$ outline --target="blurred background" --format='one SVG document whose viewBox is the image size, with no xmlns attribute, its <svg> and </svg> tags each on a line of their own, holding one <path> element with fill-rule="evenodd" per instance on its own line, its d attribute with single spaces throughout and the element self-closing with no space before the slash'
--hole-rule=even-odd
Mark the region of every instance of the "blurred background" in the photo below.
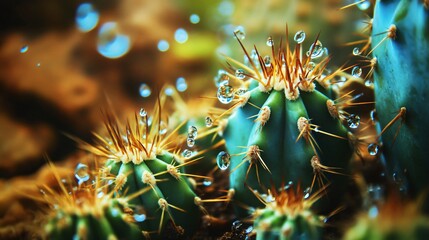
<svg viewBox="0 0 429 240">
<path fill-rule="evenodd" d="M 103 126 L 101 110 L 106 106 L 106 98 L 110 103 L 109 107 L 119 116 L 128 116 L 142 107 L 150 109 L 163 86 L 169 84 L 181 93 L 182 97 L 187 100 L 203 96 L 215 96 L 216 87 L 214 81 L 219 69 L 225 66 L 224 53 L 243 62 L 243 53 L 233 33 L 250 49 L 255 44 L 261 52 L 271 53 L 265 43 L 268 36 L 272 36 L 276 44 L 285 36 L 286 23 L 291 37 L 300 29 L 306 32 L 309 45 L 321 32 L 320 39 L 333 57 L 333 64 L 342 65 L 351 54 L 351 49 L 342 44 L 360 38 L 353 33 L 362 26 L 362 11 L 338 11 L 338 9 L 350 2 L 338 0 L 240 0 L 97 0 L 91 1 L 69 0 L 16 0 L 0 2 L 0 227 L 13 226 L 31 217 L 25 209 L 26 203 L 14 190 L 37 191 L 34 183 L 45 184 L 47 174 L 46 163 L 48 158 L 60 166 L 71 168 L 86 155 L 80 151 L 74 141 L 66 137 L 64 133 L 75 136 L 90 143 L 92 132 L 98 132 Z M 364 10 L 366 6 L 358 6 Z"/>
</svg>

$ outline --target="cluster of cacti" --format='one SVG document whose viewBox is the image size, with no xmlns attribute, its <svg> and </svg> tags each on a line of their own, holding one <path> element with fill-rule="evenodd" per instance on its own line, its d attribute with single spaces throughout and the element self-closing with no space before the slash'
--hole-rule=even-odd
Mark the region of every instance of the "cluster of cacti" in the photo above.
<svg viewBox="0 0 429 240">
<path fill-rule="evenodd" d="M 337 197 L 329 199 L 329 204 L 323 199 L 316 205 L 322 205 L 319 209 L 326 213 L 336 208 L 341 201 L 341 196 L 346 192 L 348 165 L 352 151 L 347 140 L 347 130 L 340 121 L 349 117 L 338 109 L 335 102 L 316 89 L 321 87 L 318 82 L 325 83 L 334 78 L 341 69 L 326 75 L 327 58 L 321 59 L 324 51 L 320 42 L 316 39 L 309 49 L 307 58 L 303 53 L 304 31 L 295 34 L 296 48 L 290 47 L 288 43 L 277 53 L 270 37 L 267 44 L 272 52 L 272 56 L 261 57 L 255 48 L 255 57 L 250 57 L 243 47 L 246 56 L 250 59 L 249 67 L 231 59 L 229 81 L 221 84 L 218 91 L 219 101 L 234 102 L 232 113 L 223 132 L 228 151 L 231 156 L 230 177 L 230 187 L 235 190 L 234 200 L 250 207 L 257 207 L 261 204 L 247 187 L 260 191 L 272 184 L 278 187 L 285 182 L 300 183 L 303 188 L 313 192 L 329 183 L 328 195 L 333 194 Z M 234 93 L 232 84 L 239 82 L 243 88 L 250 84 L 250 89 L 242 88 Z M 248 215 L 243 212 L 239 215 Z"/>
</svg>

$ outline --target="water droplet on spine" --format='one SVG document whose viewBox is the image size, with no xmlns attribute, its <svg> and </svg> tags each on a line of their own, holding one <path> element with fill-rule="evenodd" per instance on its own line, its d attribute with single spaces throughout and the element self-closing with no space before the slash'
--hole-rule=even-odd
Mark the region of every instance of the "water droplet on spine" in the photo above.
<svg viewBox="0 0 429 240">
<path fill-rule="evenodd" d="M 368 9 L 369 9 L 370 5 L 371 7 L 371 2 L 368 0 L 355 0 L 355 3 L 358 3 L 357 6 L 360 10 L 364 11 Z"/>
<path fill-rule="evenodd" d="M 27 52 L 29 48 L 28 45 L 24 45 L 20 50 L 20 53 L 26 53 Z"/>
<path fill-rule="evenodd" d="M 217 156 L 217 164 L 220 170 L 224 171 L 225 170 L 229 167 L 230 163 L 230 156 L 227 152 L 223 151 L 221 151 Z"/>
<path fill-rule="evenodd" d="M 360 51 L 359 47 L 355 47 L 352 52 L 353 54 L 353 55 L 357 56 L 361 54 Z"/>
<path fill-rule="evenodd" d="M 368 145 L 367 149 L 369 154 L 373 156 L 377 155 L 377 154 L 379 150 L 379 148 L 378 144 L 374 143 L 372 143 Z"/>
<path fill-rule="evenodd" d="M 168 127 L 166 123 L 167 122 L 161 121 L 160 120 L 159 127 L 159 134 L 162 135 L 166 134 L 167 132 L 167 127 Z"/>
<path fill-rule="evenodd" d="M 239 89 L 235 91 L 235 95 L 240 96 L 244 95 L 247 91 L 245 88 L 239 88 Z"/>
<path fill-rule="evenodd" d="M 188 86 L 186 81 L 185 78 L 181 77 L 179 77 L 178 79 L 177 77 L 176 84 L 176 88 L 179 92 L 183 92 L 187 90 Z"/>
<path fill-rule="evenodd" d="M 186 158 L 191 158 L 192 156 L 192 151 L 188 149 L 186 149 L 182 152 L 182 156 Z"/>
<path fill-rule="evenodd" d="M 193 138 L 188 137 L 187 140 L 187 146 L 191 148 L 195 146 L 195 139 Z"/>
<path fill-rule="evenodd" d="M 322 56 L 324 52 L 324 49 L 322 44 L 318 39 L 317 42 L 312 44 L 308 53 L 308 54 L 312 53 L 311 54 L 310 58 L 313 59 L 318 58 Z"/>
<path fill-rule="evenodd" d="M 234 95 L 234 88 L 228 83 L 227 83 L 220 86 L 219 87 L 217 93 L 217 97 L 220 102 L 224 104 L 228 104 L 233 101 Z"/>
<path fill-rule="evenodd" d="M 143 108 L 141 108 L 139 114 L 142 118 L 143 117 L 147 116 L 147 111 Z"/>
<path fill-rule="evenodd" d="M 351 115 L 347 117 L 347 123 L 350 128 L 355 129 L 359 127 L 360 123 L 360 117 L 358 115 L 354 114 L 349 114 Z"/>
<path fill-rule="evenodd" d="M 205 178 L 202 183 L 203 185 L 203 186 L 207 187 L 212 185 L 212 181 L 210 179 L 206 178 Z"/>
<path fill-rule="evenodd" d="M 188 129 L 188 138 L 194 138 L 194 139 L 196 138 L 198 133 L 198 129 L 194 126 L 189 126 Z"/>
<path fill-rule="evenodd" d="M 371 110 L 370 115 L 371 120 L 374 122 L 376 122 L 378 120 L 377 115 L 376 109 L 372 109 L 374 110 Z"/>
<path fill-rule="evenodd" d="M 118 25 L 116 22 L 106 22 L 100 27 L 98 35 L 97 48 L 98 52 L 105 57 L 114 59 L 119 58 L 126 54 L 130 49 L 131 43 L 130 38 L 126 35 L 120 33 Z"/>
<path fill-rule="evenodd" d="M 139 88 L 139 90 L 140 96 L 145 98 L 150 96 L 151 94 L 151 90 L 150 88 L 147 84 L 143 83 L 142 83 Z"/>
<path fill-rule="evenodd" d="M 235 75 L 238 79 L 243 80 L 245 77 L 245 73 L 243 69 L 238 69 L 235 71 Z"/>
<path fill-rule="evenodd" d="M 88 166 L 84 164 L 80 163 L 76 166 L 75 171 L 75 176 L 78 181 L 79 186 L 80 185 L 84 182 L 88 181 L 90 177 L 89 172 Z"/>
<path fill-rule="evenodd" d="M 265 56 L 263 59 L 265 67 L 270 67 L 271 65 L 271 60 L 270 56 Z"/>
<path fill-rule="evenodd" d="M 299 44 L 300 44 L 305 40 L 306 36 L 305 32 L 301 30 L 302 31 L 299 31 L 295 34 L 294 39 L 295 42 Z"/>
<path fill-rule="evenodd" d="M 357 78 L 361 76 L 362 72 L 362 68 L 358 67 L 360 66 L 355 66 L 352 70 L 352 75 Z"/>
<path fill-rule="evenodd" d="M 243 26 L 238 26 L 234 29 L 234 33 L 237 38 L 241 40 L 244 40 L 245 38 L 245 30 Z"/>
<path fill-rule="evenodd" d="M 78 6 L 76 13 L 75 21 L 79 30 L 83 32 L 88 32 L 95 28 L 97 26 L 99 19 L 99 14 L 98 12 L 91 3 L 83 3 Z"/>
<path fill-rule="evenodd" d="M 211 127 L 213 124 L 213 119 L 211 117 L 207 116 L 205 119 L 205 123 L 206 127 Z"/>
<path fill-rule="evenodd" d="M 266 44 L 268 47 L 272 47 L 274 45 L 274 41 L 273 41 L 272 37 L 268 37 L 267 42 L 266 40 Z"/>
</svg>

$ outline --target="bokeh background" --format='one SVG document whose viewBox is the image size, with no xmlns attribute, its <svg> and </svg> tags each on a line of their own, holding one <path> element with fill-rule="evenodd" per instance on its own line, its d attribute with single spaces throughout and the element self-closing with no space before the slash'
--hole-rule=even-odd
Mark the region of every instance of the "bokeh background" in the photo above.
<svg viewBox="0 0 429 240">
<path fill-rule="evenodd" d="M 92 132 L 98 132 L 103 126 L 101 110 L 107 106 L 119 116 L 128 116 L 142 107 L 150 109 L 163 86 L 169 84 L 180 92 L 184 99 L 191 100 L 203 96 L 215 96 L 216 87 L 214 81 L 219 69 L 225 66 L 222 53 L 242 61 L 243 54 L 234 36 L 234 31 L 247 47 L 260 46 L 260 51 L 270 53 L 265 43 L 269 35 L 276 41 L 285 36 L 286 23 L 291 37 L 297 30 L 305 30 L 308 39 L 314 39 L 320 31 L 320 39 L 333 57 L 333 64 L 342 65 L 351 54 L 351 49 L 342 44 L 360 38 L 353 33 L 362 26 L 362 12 L 357 8 L 351 11 L 339 11 L 338 9 L 350 2 L 338 0 L 253 0 L 102 0 L 87 1 L 73 0 L 15 0 L 0 2 L 0 233 L 11 234 L 25 229 L 24 222 L 33 219 L 28 210 L 32 205 L 20 193 L 38 191 L 37 185 L 47 184 L 49 170 L 46 166 L 47 159 L 66 169 L 73 169 L 77 162 L 88 157 L 66 134 L 91 142 Z"/>
</svg>

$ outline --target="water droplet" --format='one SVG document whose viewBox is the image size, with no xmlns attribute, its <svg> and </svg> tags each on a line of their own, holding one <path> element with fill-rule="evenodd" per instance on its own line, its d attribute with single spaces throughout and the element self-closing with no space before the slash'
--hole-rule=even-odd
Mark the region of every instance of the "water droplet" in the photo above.
<svg viewBox="0 0 429 240">
<path fill-rule="evenodd" d="M 360 123 L 360 117 L 358 115 L 354 114 L 349 114 L 351 115 L 347 117 L 347 123 L 350 128 L 355 129 L 359 127 Z"/>
<path fill-rule="evenodd" d="M 147 116 L 147 111 L 143 108 L 141 108 L 139 113 L 141 117 L 143 117 Z"/>
<path fill-rule="evenodd" d="M 144 214 L 134 214 L 133 216 L 135 221 L 138 222 L 142 222 L 146 220 L 146 215 Z"/>
<path fill-rule="evenodd" d="M 145 98 L 150 96 L 151 94 L 151 90 L 150 88 L 147 84 L 143 83 L 142 83 L 139 88 L 139 90 L 140 96 Z"/>
<path fill-rule="evenodd" d="M 36 67 L 40 67 L 41 65 L 41 63 L 37 63 L 36 66 Z"/>
<path fill-rule="evenodd" d="M 164 52 L 165 52 L 169 49 L 169 45 L 168 41 L 164 40 L 161 40 L 159 41 L 157 46 L 159 51 Z"/>
<path fill-rule="evenodd" d="M 274 41 L 273 41 L 272 37 L 268 37 L 267 42 L 266 40 L 266 44 L 268 47 L 272 47 L 274 45 Z"/>
<path fill-rule="evenodd" d="M 196 24 L 200 22 L 200 19 L 199 15 L 195 14 L 191 14 L 189 19 L 192 24 Z"/>
<path fill-rule="evenodd" d="M 104 196 L 104 192 L 103 191 L 99 191 L 97 194 L 97 198 L 102 198 Z"/>
<path fill-rule="evenodd" d="M 191 148 L 194 147 L 195 143 L 195 139 L 193 138 L 188 137 L 187 140 L 187 146 Z"/>
<path fill-rule="evenodd" d="M 360 66 L 357 66 L 353 67 L 352 71 L 352 75 L 357 78 L 361 76 L 362 72 L 362 68 L 358 67 Z"/>
<path fill-rule="evenodd" d="M 160 121 L 159 126 L 159 134 L 162 135 L 166 134 L 167 133 L 167 129 L 168 127 L 166 122 L 162 121 Z"/>
<path fill-rule="evenodd" d="M 216 87 L 218 87 L 225 84 L 229 83 L 229 79 L 230 79 L 225 70 L 220 69 L 218 72 L 217 76 L 214 79 Z"/>
<path fill-rule="evenodd" d="M 310 61 L 307 65 L 308 66 L 306 66 L 309 71 L 310 69 L 310 71 L 314 69 L 316 65 L 315 63 Z"/>
<path fill-rule="evenodd" d="M 237 69 L 235 72 L 235 76 L 239 79 L 241 80 L 245 78 L 245 73 L 243 69 Z"/>
<path fill-rule="evenodd" d="M 203 185 L 203 186 L 207 187 L 212 185 L 212 181 L 210 179 L 206 178 L 205 178 L 202 183 Z"/>
<path fill-rule="evenodd" d="M 177 77 L 176 84 L 176 88 L 179 92 L 183 92 L 187 90 L 188 86 L 186 81 L 185 78 L 181 77 L 179 77 L 178 79 Z"/>
<path fill-rule="evenodd" d="M 250 234 L 253 230 L 253 226 L 248 226 L 250 227 L 246 228 L 245 232 L 246 234 Z"/>
<path fill-rule="evenodd" d="M 310 197 L 311 189 L 310 187 L 309 187 L 305 189 L 304 192 L 304 199 L 308 199 Z"/>
<path fill-rule="evenodd" d="M 88 32 L 95 28 L 97 26 L 99 19 L 99 15 L 98 11 L 95 10 L 94 6 L 90 3 L 83 3 L 77 7 L 75 21 L 79 30 L 83 32 Z"/>
<path fill-rule="evenodd" d="M 175 32 L 174 37 L 177 42 L 181 44 L 185 43 L 188 39 L 188 34 L 186 30 L 182 28 L 178 28 Z"/>
<path fill-rule="evenodd" d="M 372 143 L 368 145 L 367 149 L 369 154 L 373 156 L 377 155 L 377 154 L 379 150 L 379 148 L 378 144 L 374 143 Z"/>
<path fill-rule="evenodd" d="M 384 189 L 381 185 L 375 184 L 369 184 L 367 190 L 368 196 L 368 200 L 373 203 L 376 203 L 382 201 L 384 196 Z"/>
<path fill-rule="evenodd" d="M 239 220 L 237 220 L 233 222 L 232 225 L 232 230 L 234 231 L 238 230 L 242 227 L 243 223 Z"/>
<path fill-rule="evenodd" d="M 78 183 L 79 185 L 86 181 L 90 178 L 88 166 L 84 164 L 80 163 L 76 166 L 75 171 L 75 176 L 78 181 Z"/>
<path fill-rule="evenodd" d="M 245 38 L 245 30 L 243 26 L 238 26 L 234 29 L 234 33 L 237 38 L 241 40 L 244 40 Z"/>
<path fill-rule="evenodd" d="M 196 138 L 198 133 L 198 129 L 194 126 L 189 126 L 188 129 L 188 138 L 194 138 L 194 139 Z"/>
<path fill-rule="evenodd" d="M 352 52 L 353 54 L 353 55 L 357 56 L 361 54 L 360 52 L 360 48 L 359 47 L 355 47 Z"/>
<path fill-rule="evenodd" d="M 266 67 L 270 67 L 271 65 L 271 60 L 270 56 L 266 55 L 268 56 L 266 56 L 263 58 L 264 64 Z"/>
<path fill-rule="evenodd" d="M 300 44 L 305 40 L 306 36 L 305 32 L 301 30 L 297 32 L 294 37 L 294 41 L 299 44 Z"/>
<path fill-rule="evenodd" d="M 375 206 L 373 206 L 369 209 L 368 214 L 369 218 L 373 219 L 377 217 L 378 215 L 378 208 Z"/>
<path fill-rule="evenodd" d="M 192 156 L 192 151 L 188 149 L 186 149 L 182 152 L 182 156 L 186 158 L 191 158 Z"/>
<path fill-rule="evenodd" d="M 218 7 L 218 11 L 221 15 L 226 16 L 231 16 L 234 11 L 234 5 L 231 1 L 225 0 L 221 2 Z"/>
<path fill-rule="evenodd" d="M 220 102 L 224 104 L 228 104 L 233 101 L 234 95 L 234 89 L 229 83 L 225 83 L 227 84 L 220 85 L 217 92 L 217 97 Z"/>
<path fill-rule="evenodd" d="M 213 124 L 213 119 L 211 117 L 207 116 L 205 119 L 205 123 L 206 127 L 211 127 Z"/>
<path fill-rule="evenodd" d="M 355 3 L 359 2 L 357 5 L 358 8 L 363 11 L 367 10 L 371 6 L 371 2 L 368 0 L 363 0 L 365 1 L 359 0 L 354 1 L 357 2 Z"/>
<path fill-rule="evenodd" d="M 235 91 L 235 95 L 240 96 L 244 95 L 247 91 L 245 88 L 239 88 L 239 89 Z"/>
<path fill-rule="evenodd" d="M 229 167 L 230 163 L 230 156 L 227 152 L 223 151 L 221 151 L 217 156 L 217 164 L 220 170 L 225 170 Z"/>
<path fill-rule="evenodd" d="M 374 110 L 371 110 L 370 115 L 370 117 L 373 122 L 376 122 L 378 119 L 376 109 L 372 109 Z"/>
<path fill-rule="evenodd" d="M 312 53 L 311 54 L 310 58 L 313 59 L 318 58 L 322 56 L 324 52 L 324 49 L 322 44 L 318 39 L 317 42 L 312 44 L 308 53 L 308 54 Z"/>
<path fill-rule="evenodd" d="M 172 96 L 174 92 L 173 88 L 169 87 L 166 87 L 164 91 L 165 95 L 168 96 Z"/>
<path fill-rule="evenodd" d="M 373 85 L 373 81 L 369 79 L 368 78 L 365 82 L 365 86 L 370 87 Z"/>
<path fill-rule="evenodd" d="M 98 36 L 97 47 L 98 52 L 105 57 L 114 59 L 119 58 L 126 54 L 130 48 L 130 38 L 126 35 L 120 34 L 118 26 L 116 22 L 107 22 L 102 25 L 99 30 Z"/>
<path fill-rule="evenodd" d="M 20 50 L 20 53 L 26 53 L 28 51 L 29 47 L 28 45 L 24 45 Z"/>
</svg>

